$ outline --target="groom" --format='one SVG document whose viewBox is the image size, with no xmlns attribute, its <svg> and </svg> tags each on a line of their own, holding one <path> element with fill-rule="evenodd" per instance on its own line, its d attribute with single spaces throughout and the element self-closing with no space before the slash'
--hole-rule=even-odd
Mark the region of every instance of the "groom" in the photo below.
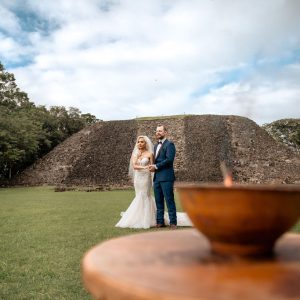
<svg viewBox="0 0 300 300">
<path fill-rule="evenodd" d="M 149 165 L 149 171 L 154 172 L 154 192 L 157 209 L 157 214 L 156 219 L 157 223 L 156 228 L 165 227 L 164 218 L 164 198 L 167 204 L 170 222 L 170 229 L 177 229 L 177 222 L 176 207 L 174 199 L 174 194 L 173 190 L 175 177 L 173 164 L 175 156 L 176 150 L 174 144 L 170 141 L 166 139 L 167 131 L 166 127 L 163 125 L 158 125 L 156 129 L 156 135 L 158 142 L 154 147 L 154 165 Z"/>
</svg>

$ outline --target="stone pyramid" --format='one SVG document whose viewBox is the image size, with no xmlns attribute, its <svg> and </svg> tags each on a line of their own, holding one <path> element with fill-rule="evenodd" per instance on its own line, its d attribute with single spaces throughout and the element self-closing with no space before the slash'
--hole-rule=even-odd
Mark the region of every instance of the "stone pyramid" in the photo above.
<svg viewBox="0 0 300 300">
<path fill-rule="evenodd" d="M 175 171 L 178 182 L 219 182 L 223 180 L 219 162 L 224 161 L 231 170 L 234 182 L 247 183 L 277 183 L 300 184 L 300 156 L 294 153 L 287 147 L 277 142 L 263 129 L 251 120 L 243 117 L 235 116 L 207 115 L 188 115 L 186 116 L 174 116 L 162 118 L 155 118 L 99 122 L 84 129 L 70 137 L 14 179 L 14 184 L 27 185 L 58 185 L 62 184 L 79 186 L 120 187 L 133 186 L 128 176 L 128 167 L 131 154 L 137 135 L 147 135 L 155 142 L 154 132 L 158 123 L 165 124 L 169 132 L 169 139 L 174 141 L 177 151 L 175 162 Z"/>
</svg>

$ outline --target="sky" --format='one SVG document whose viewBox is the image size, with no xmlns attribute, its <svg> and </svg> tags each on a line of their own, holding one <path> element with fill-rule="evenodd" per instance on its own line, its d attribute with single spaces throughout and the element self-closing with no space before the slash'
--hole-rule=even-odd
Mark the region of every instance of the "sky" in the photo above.
<svg viewBox="0 0 300 300">
<path fill-rule="evenodd" d="M 123 0 L 116 1 L 99 0 L 0 0 L 0 60 L 8 72 L 14 73 L 18 85 L 36 105 L 76 107 L 83 113 L 90 113 L 103 120 L 124 120 L 139 117 L 196 114 L 238 115 L 248 117 L 260 125 L 284 118 L 300 118 L 300 1 L 296 0 Z"/>
</svg>

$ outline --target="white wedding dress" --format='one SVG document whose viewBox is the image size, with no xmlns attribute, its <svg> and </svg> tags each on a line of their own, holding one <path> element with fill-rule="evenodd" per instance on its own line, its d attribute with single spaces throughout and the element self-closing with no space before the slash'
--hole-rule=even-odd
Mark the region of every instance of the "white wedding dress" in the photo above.
<svg viewBox="0 0 300 300">
<path fill-rule="evenodd" d="M 134 179 L 135 197 L 126 211 L 121 213 L 121 220 L 114 226 L 124 228 L 142 228 L 146 229 L 151 227 L 155 227 L 156 223 L 156 206 L 154 197 L 151 195 L 152 183 L 152 179 L 151 172 L 147 169 L 140 170 L 134 170 Z M 177 226 L 192 226 L 192 224 L 188 217 L 185 213 L 177 213 Z M 146 166 L 150 163 L 148 158 L 143 158 L 137 162 L 142 166 Z M 165 213 L 165 224 L 169 226 L 169 218 L 167 213 Z"/>
</svg>

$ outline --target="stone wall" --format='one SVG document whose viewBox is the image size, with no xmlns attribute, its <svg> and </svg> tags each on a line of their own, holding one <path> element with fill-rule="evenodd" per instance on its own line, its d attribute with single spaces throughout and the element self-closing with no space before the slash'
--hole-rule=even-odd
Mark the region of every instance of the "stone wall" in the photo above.
<svg viewBox="0 0 300 300">
<path fill-rule="evenodd" d="M 133 186 L 128 176 L 128 168 L 131 153 L 138 135 L 147 135 L 155 142 L 155 131 L 157 124 L 162 123 L 168 128 L 169 139 L 175 142 L 177 150 L 175 162 L 175 173 L 178 181 L 201 182 L 222 182 L 222 175 L 220 169 L 220 162 L 225 161 L 227 166 L 232 170 L 234 181 L 248 183 L 300 183 L 300 157 L 285 146 L 277 142 L 264 130 L 251 120 L 236 116 L 197 115 L 151 119 L 140 119 L 121 121 L 100 122 L 86 128 L 65 141 L 13 180 L 12 184 L 31 185 L 39 185 L 43 184 L 56 185 L 61 184 L 87 186 L 113 186 L 118 187 Z"/>
<path fill-rule="evenodd" d="M 80 157 L 76 162 L 66 178 L 61 182 L 70 185 L 105 185 L 112 186 L 116 185 L 125 186 L 130 184 L 128 173 L 129 162 L 132 150 L 135 143 L 137 130 L 137 122 L 133 120 L 131 121 L 117 121 L 103 122 L 102 126 L 96 130 L 92 131 L 89 137 L 90 142 L 86 145 L 85 150 L 81 152 Z"/>
<path fill-rule="evenodd" d="M 296 154 L 289 148 L 274 140 L 266 131 L 262 129 L 254 122 L 245 118 L 243 122 L 241 122 L 241 118 L 233 116 L 227 118 L 227 126 L 230 138 L 231 146 L 231 157 L 234 175 L 236 179 L 241 182 L 254 183 L 300 183 L 300 156 Z"/>
<path fill-rule="evenodd" d="M 203 116 L 187 116 L 185 119 L 184 133 L 186 141 L 185 144 L 185 149 L 186 167 L 181 171 L 182 177 L 181 175 L 182 180 L 187 181 L 214 182 L 220 182 L 223 180 L 220 168 L 220 162 L 225 160 L 228 167 L 232 167 L 231 162 L 230 136 L 228 134 L 226 126 L 226 118 L 223 116 L 205 115 Z"/>
<path fill-rule="evenodd" d="M 99 131 L 104 124 L 104 122 L 100 122 L 88 127 L 73 135 L 57 146 L 50 152 L 42 158 L 38 160 L 32 165 L 12 180 L 12 184 L 21 185 L 37 185 L 48 184 L 53 185 L 62 183 L 69 175 L 77 161 L 81 159 L 82 155 L 85 151 L 93 142 L 93 133 Z"/>
</svg>

